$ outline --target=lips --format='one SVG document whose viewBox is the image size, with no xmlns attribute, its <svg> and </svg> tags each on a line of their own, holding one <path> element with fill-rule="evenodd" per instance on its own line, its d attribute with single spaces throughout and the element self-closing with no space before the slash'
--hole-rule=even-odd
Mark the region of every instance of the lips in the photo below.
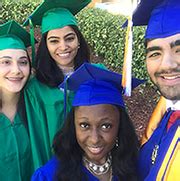
<svg viewBox="0 0 180 181">
<path fill-rule="evenodd" d="M 22 77 L 8 77 L 6 78 L 10 81 L 20 81 L 24 78 Z"/>
<path fill-rule="evenodd" d="M 162 74 L 156 77 L 165 85 L 170 86 L 174 86 L 180 83 L 180 74 L 173 74 L 169 75 L 171 74 L 167 75 L 169 74 L 164 75 Z"/>
<path fill-rule="evenodd" d="M 176 75 L 174 76 L 162 76 L 163 78 L 168 80 L 172 80 L 180 78 L 180 75 Z"/>
<path fill-rule="evenodd" d="M 69 56 L 70 55 L 69 51 L 68 53 L 58 53 L 57 55 L 60 57 L 65 58 Z"/>
<path fill-rule="evenodd" d="M 100 154 L 102 152 L 103 148 L 103 147 L 94 146 L 96 147 L 92 146 L 94 147 L 88 146 L 88 150 L 93 154 Z"/>
</svg>

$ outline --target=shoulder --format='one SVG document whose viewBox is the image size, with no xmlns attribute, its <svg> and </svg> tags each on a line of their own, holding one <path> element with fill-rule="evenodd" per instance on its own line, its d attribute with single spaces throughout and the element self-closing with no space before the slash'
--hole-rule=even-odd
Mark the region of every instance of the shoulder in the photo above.
<svg viewBox="0 0 180 181">
<path fill-rule="evenodd" d="M 51 160 L 46 163 L 46 164 L 35 171 L 31 179 L 31 181 L 52 181 L 57 167 L 58 167 L 59 162 L 54 156 Z"/>
<path fill-rule="evenodd" d="M 24 92 L 26 97 L 30 97 L 36 100 L 37 98 L 38 100 L 39 101 L 44 102 L 46 104 L 53 104 L 58 101 L 60 101 L 62 102 L 64 97 L 63 94 L 63 92 L 56 87 L 51 87 L 44 84 L 39 81 L 38 81 L 36 77 L 32 77 L 28 82 L 25 88 L 25 90 Z M 48 100 L 47 98 L 48 96 Z"/>
<path fill-rule="evenodd" d="M 31 76 L 33 77 L 29 77 L 31 78 L 29 79 L 27 84 L 25 88 L 26 89 L 32 89 L 34 87 L 38 87 L 44 89 L 50 88 L 48 86 L 40 82 L 36 77 L 37 76 Z"/>
</svg>

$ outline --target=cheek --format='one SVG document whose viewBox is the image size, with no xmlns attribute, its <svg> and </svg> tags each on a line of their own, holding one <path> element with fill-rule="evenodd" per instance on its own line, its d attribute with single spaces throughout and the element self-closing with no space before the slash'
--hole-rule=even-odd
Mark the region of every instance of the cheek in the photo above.
<svg viewBox="0 0 180 181">
<path fill-rule="evenodd" d="M 21 70 L 23 71 L 25 75 L 29 75 L 30 73 L 30 67 L 28 66 L 26 67 L 25 67 Z"/>
<path fill-rule="evenodd" d="M 157 63 L 153 62 L 151 62 L 147 61 L 146 63 L 146 67 L 149 74 L 151 75 L 156 71 L 157 67 Z"/>
<path fill-rule="evenodd" d="M 74 48 L 72 49 L 78 50 L 79 44 L 79 42 L 78 41 L 74 41 L 72 45 L 70 45 Z"/>
<path fill-rule="evenodd" d="M 83 150 L 84 145 L 83 147 L 84 143 L 85 145 L 85 141 L 86 139 L 85 134 L 80 133 L 82 132 L 76 131 L 76 138 L 79 145 Z"/>
<path fill-rule="evenodd" d="M 80 129 L 75 125 L 75 130 L 77 142 L 80 143 L 83 139 L 83 135 Z"/>
</svg>

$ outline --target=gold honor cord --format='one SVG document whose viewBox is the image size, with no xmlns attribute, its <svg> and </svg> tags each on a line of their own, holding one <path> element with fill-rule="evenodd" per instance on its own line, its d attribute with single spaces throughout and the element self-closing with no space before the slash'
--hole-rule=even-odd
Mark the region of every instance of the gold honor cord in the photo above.
<svg viewBox="0 0 180 181">
<path fill-rule="evenodd" d="M 123 65 L 122 80 L 122 84 L 125 96 L 131 96 L 131 92 L 132 76 L 132 49 L 133 37 L 133 33 L 132 29 L 133 25 L 132 19 L 133 9 L 133 1 L 131 1 L 131 11 L 129 16 L 128 17 L 128 23 L 126 35 L 125 44 L 124 61 Z"/>
</svg>

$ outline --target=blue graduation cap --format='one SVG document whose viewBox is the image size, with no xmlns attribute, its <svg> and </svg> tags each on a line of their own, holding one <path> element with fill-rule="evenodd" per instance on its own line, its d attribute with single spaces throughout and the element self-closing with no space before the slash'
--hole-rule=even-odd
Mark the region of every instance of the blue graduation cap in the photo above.
<svg viewBox="0 0 180 181">
<path fill-rule="evenodd" d="M 122 79 L 122 75 L 117 73 L 100 68 L 99 69 L 96 65 L 88 64 L 90 63 L 85 63 L 82 65 L 58 87 L 63 88 L 65 88 L 67 84 L 67 89 L 69 90 L 76 91 L 75 96 L 72 104 L 73 106 L 77 106 L 103 104 L 110 104 L 117 105 L 123 107 L 125 107 L 122 95 L 123 88 L 121 84 Z M 140 84 L 144 82 L 144 80 L 141 80 L 134 78 L 132 80 L 132 87 L 134 88 L 138 86 Z"/>
<path fill-rule="evenodd" d="M 180 33 L 180 22 L 179 24 L 180 16 L 180 1 L 178 0 L 141 0 L 141 1 L 133 14 L 133 26 L 136 26 L 147 25 L 147 27 L 145 37 L 147 39 L 160 38 L 164 38 L 168 36 L 171 36 L 175 34 Z"/>
</svg>

